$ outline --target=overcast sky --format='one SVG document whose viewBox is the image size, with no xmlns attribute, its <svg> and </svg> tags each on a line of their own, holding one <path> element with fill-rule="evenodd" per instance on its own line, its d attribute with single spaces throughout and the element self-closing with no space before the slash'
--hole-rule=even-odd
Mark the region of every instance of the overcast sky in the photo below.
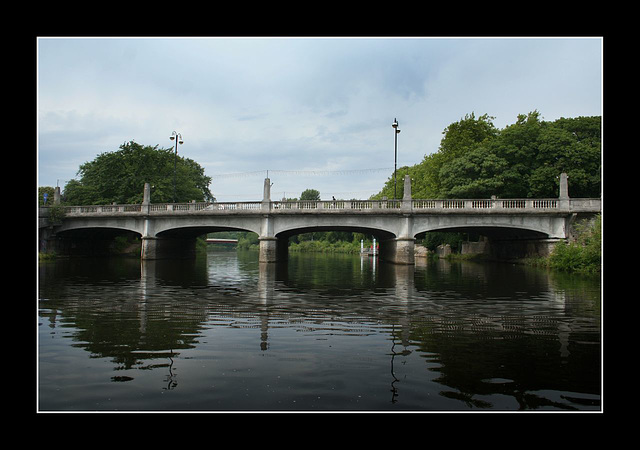
<svg viewBox="0 0 640 450">
<path fill-rule="evenodd" d="M 178 148 L 179 154 L 197 161 L 212 178 L 210 189 L 219 201 L 260 200 L 267 169 L 272 185 L 272 200 L 298 196 L 307 187 L 319 190 L 322 198 L 366 198 L 378 192 L 392 173 L 394 164 L 394 136 L 391 124 L 396 117 L 402 130 L 398 137 L 398 167 L 415 164 L 438 149 L 444 128 L 470 113 L 492 115 L 498 128 L 514 123 L 519 115 L 538 109 L 544 120 L 602 114 L 602 38 L 143 38 L 38 38 L 38 125 L 38 186 L 61 186 L 76 176 L 79 166 L 103 152 L 117 151 L 120 145 L 131 140 L 141 144 L 169 148 L 171 131 L 181 132 L 185 143 Z"/>
</svg>

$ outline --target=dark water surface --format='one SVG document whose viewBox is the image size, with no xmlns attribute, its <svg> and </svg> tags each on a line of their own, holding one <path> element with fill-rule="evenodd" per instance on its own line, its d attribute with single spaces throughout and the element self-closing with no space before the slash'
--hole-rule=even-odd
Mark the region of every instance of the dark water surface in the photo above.
<svg viewBox="0 0 640 450">
<path fill-rule="evenodd" d="M 75 259 L 41 263 L 39 272 L 38 357 L 38 405 L 40 411 L 573 411 L 601 411 L 601 302 L 600 279 L 571 276 L 516 265 L 419 260 L 415 267 L 388 265 L 369 257 L 313 254 L 291 254 L 286 264 L 259 264 L 256 253 L 219 252 L 211 249 L 194 261 L 140 261 L 136 259 Z"/>
</svg>

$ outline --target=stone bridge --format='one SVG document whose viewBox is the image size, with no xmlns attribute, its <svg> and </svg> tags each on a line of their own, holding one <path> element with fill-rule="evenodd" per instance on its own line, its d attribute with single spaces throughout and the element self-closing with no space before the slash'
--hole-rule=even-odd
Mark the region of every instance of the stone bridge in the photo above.
<svg viewBox="0 0 640 450">
<path fill-rule="evenodd" d="M 64 219 L 52 226 L 46 219 L 47 207 L 41 209 L 40 246 L 66 253 L 70 247 L 109 241 L 120 232 L 136 233 L 142 240 L 141 259 L 194 256 L 196 237 L 211 232 L 236 230 L 256 232 L 260 239 L 260 262 L 273 262 L 286 258 L 289 237 L 297 234 L 318 231 L 351 231 L 373 235 L 380 244 L 381 259 L 400 264 L 413 264 L 415 237 L 431 231 L 472 232 L 486 237 L 494 253 L 517 257 L 532 253 L 545 254 L 555 242 L 569 238 L 572 225 L 581 216 L 591 216 L 601 212 L 601 199 L 572 199 L 568 196 L 566 175 L 562 174 L 559 199 L 412 199 L 410 178 L 405 176 L 404 199 L 394 200 L 270 201 L 270 179 L 265 179 L 263 199 L 255 202 L 150 204 L 150 187 L 146 184 L 143 203 L 134 205 L 64 206 Z"/>
</svg>

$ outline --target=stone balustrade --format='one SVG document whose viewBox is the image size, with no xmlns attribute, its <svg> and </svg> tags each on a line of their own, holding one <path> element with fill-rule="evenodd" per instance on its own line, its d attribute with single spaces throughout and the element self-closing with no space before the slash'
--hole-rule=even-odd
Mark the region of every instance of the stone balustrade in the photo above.
<svg viewBox="0 0 640 450">
<path fill-rule="evenodd" d="M 270 214 L 287 213 L 370 212 L 374 213 L 389 212 L 405 213 L 409 211 L 413 213 L 446 212 L 472 213 L 477 212 L 515 212 L 556 210 L 561 211 L 588 211 L 601 209 L 601 199 L 570 199 L 566 200 L 554 199 L 414 199 L 410 200 L 357 200 L 305 201 L 204 202 L 145 204 L 115 205 L 64 206 L 65 215 L 97 215 L 146 214 L 154 215 L 196 213 L 212 214 L 225 213 L 263 213 L 267 210 Z"/>
</svg>

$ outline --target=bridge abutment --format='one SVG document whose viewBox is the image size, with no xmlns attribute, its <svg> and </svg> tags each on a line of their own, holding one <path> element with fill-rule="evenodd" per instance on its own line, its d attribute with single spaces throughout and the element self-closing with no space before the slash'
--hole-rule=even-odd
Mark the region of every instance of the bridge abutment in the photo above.
<svg viewBox="0 0 640 450">
<path fill-rule="evenodd" d="M 461 254 L 466 255 L 481 255 L 485 258 L 498 261 L 515 261 L 528 258 L 547 257 L 552 253 L 553 249 L 558 242 L 564 241 L 564 239 L 558 238 L 518 239 L 494 239 L 484 238 L 477 242 L 462 242 Z"/>
<path fill-rule="evenodd" d="M 529 239 L 507 240 L 490 240 L 486 254 L 492 259 L 500 261 L 509 261 L 540 257 L 547 257 L 552 253 L 553 249 L 557 243 L 565 239 Z"/>
</svg>

